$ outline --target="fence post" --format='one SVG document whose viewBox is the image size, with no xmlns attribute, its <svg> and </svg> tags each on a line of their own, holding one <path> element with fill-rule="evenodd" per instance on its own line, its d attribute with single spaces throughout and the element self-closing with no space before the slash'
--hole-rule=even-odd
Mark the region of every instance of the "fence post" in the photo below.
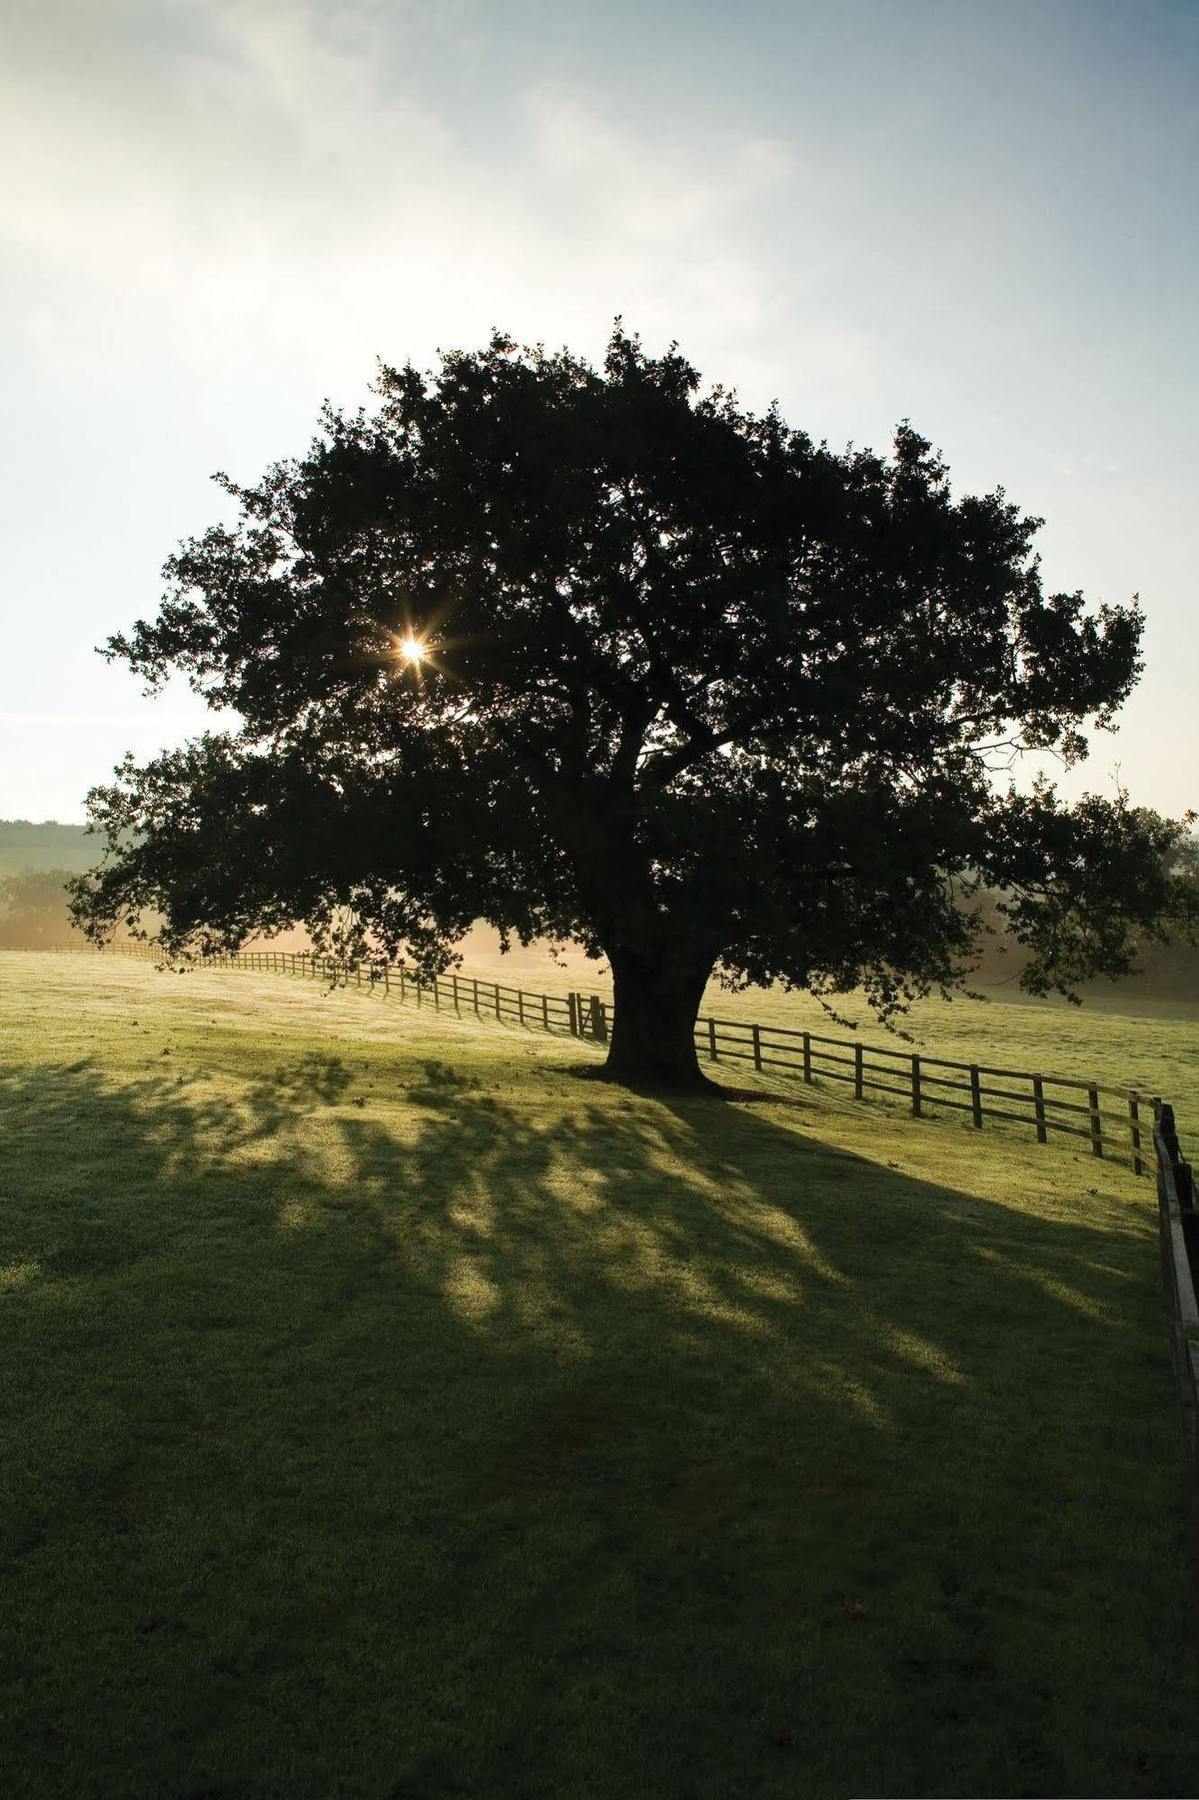
<svg viewBox="0 0 1199 1800">
<path fill-rule="evenodd" d="M 452 975 L 452 995 L 453 1005 L 456 1013 L 460 1013 L 458 982 L 458 977 L 455 971 Z"/>
<path fill-rule="evenodd" d="M 517 992 L 518 1002 L 518 1022 L 521 1027 L 525 1025 L 524 1004 L 524 997 L 523 990 L 518 988 Z"/>
<path fill-rule="evenodd" d="M 709 1053 L 710 1059 L 715 1063 L 718 1059 L 718 1053 L 716 1023 L 713 1017 L 709 1017 L 707 1022 L 708 1026 Z"/>
<path fill-rule="evenodd" d="M 854 1077 L 854 1099 L 861 1101 L 864 1097 L 863 1072 L 863 1046 L 858 1042 L 855 1046 Z"/>
<path fill-rule="evenodd" d="M 811 1084 L 813 1079 L 812 1070 L 811 1041 L 811 1034 L 806 1029 L 803 1033 L 803 1078 L 806 1083 Z"/>
<path fill-rule="evenodd" d="M 921 1063 L 919 1054 L 914 1053 L 911 1058 L 912 1116 L 916 1118 L 921 1118 Z"/>
<path fill-rule="evenodd" d="M 1042 1076 L 1038 1074 L 1033 1076 L 1034 1107 L 1036 1122 L 1036 1134 L 1038 1143 L 1047 1144 L 1047 1128 Z"/>
<path fill-rule="evenodd" d="M 762 1071 L 762 1061 L 760 1031 L 759 1025 L 755 1023 L 752 1027 L 752 1045 L 755 1071 Z"/>
<path fill-rule="evenodd" d="M 976 1129 L 982 1129 L 983 1122 L 980 1072 L 977 1065 L 970 1065 L 971 1102 L 973 1124 Z"/>
<path fill-rule="evenodd" d="M 1135 1175 L 1141 1175 L 1144 1171 L 1144 1165 L 1140 1156 L 1141 1138 L 1139 1123 L 1139 1100 L 1136 1091 L 1130 1091 L 1129 1098 L 1130 1133 L 1132 1148 L 1132 1167 Z"/>
<path fill-rule="evenodd" d="M 570 1035 L 578 1037 L 579 1033 L 577 1000 L 575 992 L 570 990 L 567 997 Z"/>
<path fill-rule="evenodd" d="M 433 993 L 435 1010 L 439 1010 L 440 1006 L 439 987 L 439 979 L 435 973 L 433 981 Z"/>
<path fill-rule="evenodd" d="M 501 993 L 500 984 L 494 983 L 495 1001 L 495 1014 L 497 1021 L 502 1022 L 501 1003 Z"/>
<path fill-rule="evenodd" d="M 1102 1137 L 1102 1121 L 1099 1109 L 1099 1096 L 1097 1088 L 1092 1087 L 1087 1091 L 1090 1110 L 1090 1125 L 1092 1154 L 1100 1159 L 1104 1156 Z"/>
<path fill-rule="evenodd" d="M 479 1015 L 479 987 L 478 978 L 473 978 L 473 987 L 474 1009 L 477 1017 Z"/>
<path fill-rule="evenodd" d="M 608 1039 L 608 1031 L 606 1009 L 603 1001 L 597 996 L 592 995 L 591 1000 L 591 1016 L 592 1034 L 595 1041 L 601 1043 L 606 1043 Z"/>
<path fill-rule="evenodd" d="M 542 1003 L 542 1015 L 543 1029 L 548 1033 L 550 1029 L 549 1014 L 549 1004 L 548 995 L 543 994 L 541 997 Z"/>
</svg>

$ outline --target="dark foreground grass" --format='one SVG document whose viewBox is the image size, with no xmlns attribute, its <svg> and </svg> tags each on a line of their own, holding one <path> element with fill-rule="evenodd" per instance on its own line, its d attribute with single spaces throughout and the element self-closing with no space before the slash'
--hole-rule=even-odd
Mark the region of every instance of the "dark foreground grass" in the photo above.
<svg viewBox="0 0 1199 1800">
<path fill-rule="evenodd" d="M 1149 1186 L 1085 1159 L 906 1122 L 823 1099 L 659 1103 L 577 1081 L 578 1048 L 238 973 L 161 977 L 143 965 L 0 956 L 4 1387 L 1 1792 L 39 1796 L 669 1796 L 1193 1793 L 1199 1761 L 1199 1687 L 1188 1632 L 1179 1474 Z"/>
</svg>

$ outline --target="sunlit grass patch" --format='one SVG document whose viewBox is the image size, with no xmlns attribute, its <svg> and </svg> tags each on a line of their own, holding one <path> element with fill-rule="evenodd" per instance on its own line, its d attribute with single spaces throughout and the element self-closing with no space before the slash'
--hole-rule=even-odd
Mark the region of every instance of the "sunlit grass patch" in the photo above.
<svg viewBox="0 0 1199 1800">
<path fill-rule="evenodd" d="M 659 1102 L 574 1078 L 588 1047 L 238 971 L 167 978 L 140 964 L 0 956 L 0 1281 L 10 1442 L 2 1467 L 5 1560 L 0 1767 L 5 1791 L 25 1795 L 629 1794 L 1186 1793 L 1199 1745 L 1175 1428 L 1149 1184 L 1089 1157 L 890 1115 L 822 1092 Z"/>
</svg>

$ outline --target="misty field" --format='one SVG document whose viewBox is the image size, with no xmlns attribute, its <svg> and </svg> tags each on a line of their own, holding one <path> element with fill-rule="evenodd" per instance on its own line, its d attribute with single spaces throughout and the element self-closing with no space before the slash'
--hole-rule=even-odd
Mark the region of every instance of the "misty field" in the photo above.
<svg viewBox="0 0 1199 1800">
<path fill-rule="evenodd" d="M 28 1797 L 657 1796 L 1189 1793 L 1199 1757 L 1199 1684 L 1189 1622 L 1179 1451 L 1159 1277 L 1152 1184 L 1083 1154 L 906 1118 L 804 1088 L 662 1102 L 579 1079 L 590 1047 L 239 970 L 168 976 L 134 961 L 0 954 L 0 1308 L 6 1341 L 0 1788 Z"/>
</svg>

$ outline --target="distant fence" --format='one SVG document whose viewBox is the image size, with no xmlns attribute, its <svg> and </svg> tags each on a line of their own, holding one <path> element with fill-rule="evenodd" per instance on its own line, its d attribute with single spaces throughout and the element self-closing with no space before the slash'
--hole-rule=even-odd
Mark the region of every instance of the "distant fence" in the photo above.
<svg viewBox="0 0 1199 1800">
<path fill-rule="evenodd" d="M 1054 1135 L 1083 1139 L 1094 1157 L 1117 1162 L 1137 1175 L 1154 1177 L 1160 1167 L 1153 1126 L 1162 1099 L 1134 1088 L 949 1060 L 799 1029 L 704 1017 L 695 1022 L 697 1049 L 710 1063 L 746 1063 L 759 1072 L 782 1074 L 813 1084 L 831 1080 L 851 1088 L 855 1101 L 875 1097 L 899 1101 L 917 1119 L 949 1110 L 967 1115 L 976 1130 L 992 1119 L 1027 1127 L 1043 1145 Z M 381 989 L 403 1001 L 606 1043 L 611 1029 L 610 1007 L 601 997 L 572 991 L 563 998 L 459 973 L 422 981 L 402 965 L 343 961 L 310 953 L 262 950 L 220 953 L 205 959 L 209 966 L 234 967 Z M 158 961 L 162 954 L 153 944 L 119 943 L 109 947 L 118 953 Z M 70 946 L 70 953 L 86 953 L 91 946 Z"/>
</svg>

